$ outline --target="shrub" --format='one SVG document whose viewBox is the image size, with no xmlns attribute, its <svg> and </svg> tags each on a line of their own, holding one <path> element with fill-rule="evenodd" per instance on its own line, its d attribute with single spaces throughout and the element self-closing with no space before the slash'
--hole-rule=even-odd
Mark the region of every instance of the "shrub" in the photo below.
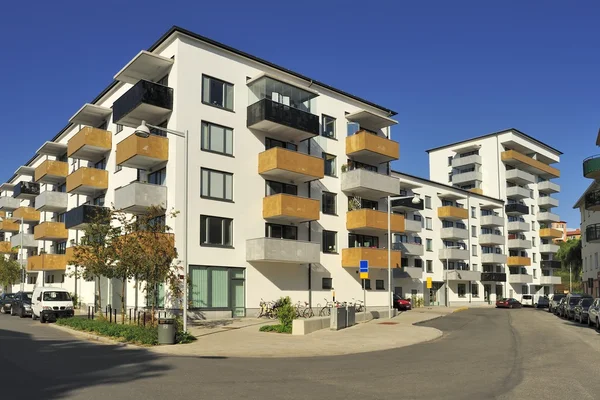
<svg viewBox="0 0 600 400">
<path fill-rule="evenodd" d="M 259 331 L 263 332 L 267 332 L 286 333 L 291 334 L 292 332 L 292 327 L 291 325 L 287 326 L 279 324 L 275 325 L 266 325 L 259 327 Z"/>
<path fill-rule="evenodd" d="M 289 296 L 285 297 L 282 297 L 279 302 L 278 312 L 278 316 L 280 323 L 280 325 L 290 329 L 291 332 L 292 322 L 296 316 L 296 312 Z"/>
<path fill-rule="evenodd" d="M 93 332 L 103 336 L 111 337 L 124 342 L 146 345 L 158 345 L 158 332 L 156 328 L 133 325 L 126 325 L 110 323 L 105 320 L 91 320 L 80 318 L 69 318 L 67 319 L 61 319 L 57 320 L 57 325 L 66 326 L 76 330 L 87 332 Z"/>
</svg>

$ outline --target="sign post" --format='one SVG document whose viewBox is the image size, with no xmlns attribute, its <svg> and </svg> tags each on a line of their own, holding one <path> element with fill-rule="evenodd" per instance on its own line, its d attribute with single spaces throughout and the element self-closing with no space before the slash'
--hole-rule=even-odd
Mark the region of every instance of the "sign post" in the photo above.
<svg viewBox="0 0 600 400">
<path fill-rule="evenodd" d="M 367 277 L 369 276 L 368 272 L 369 272 L 368 260 L 360 260 L 359 264 L 359 268 L 360 278 L 362 280 L 363 294 L 363 308 L 364 322 L 366 322 L 366 287 L 365 282 L 366 284 L 366 279 L 370 279 Z"/>
</svg>

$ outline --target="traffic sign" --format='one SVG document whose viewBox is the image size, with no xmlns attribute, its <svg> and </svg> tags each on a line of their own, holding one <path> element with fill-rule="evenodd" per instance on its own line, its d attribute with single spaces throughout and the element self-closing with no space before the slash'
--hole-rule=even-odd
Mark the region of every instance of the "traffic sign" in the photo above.
<svg viewBox="0 0 600 400">
<path fill-rule="evenodd" d="M 368 260 L 360 260 L 359 263 L 359 272 L 362 273 L 368 273 L 369 271 Z"/>
<path fill-rule="evenodd" d="M 366 273 L 361 272 L 360 274 L 360 278 L 361 280 L 364 279 L 369 279 L 369 275 L 368 272 Z"/>
<path fill-rule="evenodd" d="M 431 277 L 427 277 L 427 282 L 426 287 L 429 289 L 433 288 L 432 287 L 432 279 Z"/>
</svg>

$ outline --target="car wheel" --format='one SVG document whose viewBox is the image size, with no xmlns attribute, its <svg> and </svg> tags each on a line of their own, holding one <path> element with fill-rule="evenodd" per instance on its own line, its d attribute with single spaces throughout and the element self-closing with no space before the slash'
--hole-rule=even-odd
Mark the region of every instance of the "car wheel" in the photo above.
<svg viewBox="0 0 600 400">
<path fill-rule="evenodd" d="M 10 311 L 10 315 L 13 316 L 15 315 L 14 311 L 12 306 L 11 305 Z"/>
<path fill-rule="evenodd" d="M 42 315 L 40 315 L 39 320 L 40 318 L 40 323 L 44 324 L 46 322 L 44 316 Z"/>
<path fill-rule="evenodd" d="M 25 316 L 24 311 L 21 307 L 19 315 L 20 318 L 24 318 Z"/>
<path fill-rule="evenodd" d="M 588 315 L 587 323 L 588 327 L 591 327 L 591 317 L 590 319 Z"/>
<path fill-rule="evenodd" d="M 34 322 L 37 318 L 32 310 L 32 315 L 31 316 L 33 321 L 34 319 Z"/>
</svg>

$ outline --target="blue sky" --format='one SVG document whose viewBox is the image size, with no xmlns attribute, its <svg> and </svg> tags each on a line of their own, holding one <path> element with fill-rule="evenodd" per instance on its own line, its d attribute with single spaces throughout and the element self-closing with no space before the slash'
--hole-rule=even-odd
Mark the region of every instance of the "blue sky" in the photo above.
<svg viewBox="0 0 600 400">
<path fill-rule="evenodd" d="M 410 174 L 428 177 L 428 161 L 425 149 L 510 127 L 514 127 L 563 151 L 559 215 L 573 227 L 579 227 L 579 215 L 571 207 L 590 182 L 582 177 L 582 159 L 599 152 L 594 143 L 600 123 L 599 92 L 600 53 L 598 49 L 600 3 L 589 1 L 568 2 L 560 1 L 508 1 L 491 3 L 486 1 L 384 1 L 376 2 L 300 1 L 204 2 L 162 1 L 48 2 L 37 0 L 33 2 L 5 2 L 0 33 L 4 39 L 0 74 L 3 78 L 0 100 L 3 156 L 0 166 L 0 179 L 8 179 L 16 168 L 30 158 L 41 143 L 56 134 L 80 106 L 94 98 L 110 81 L 113 75 L 139 51 L 148 47 L 172 25 L 178 25 L 299 72 L 397 111 L 399 124 L 393 130 L 394 139 L 401 142 L 401 159 L 392 166 Z"/>
</svg>

